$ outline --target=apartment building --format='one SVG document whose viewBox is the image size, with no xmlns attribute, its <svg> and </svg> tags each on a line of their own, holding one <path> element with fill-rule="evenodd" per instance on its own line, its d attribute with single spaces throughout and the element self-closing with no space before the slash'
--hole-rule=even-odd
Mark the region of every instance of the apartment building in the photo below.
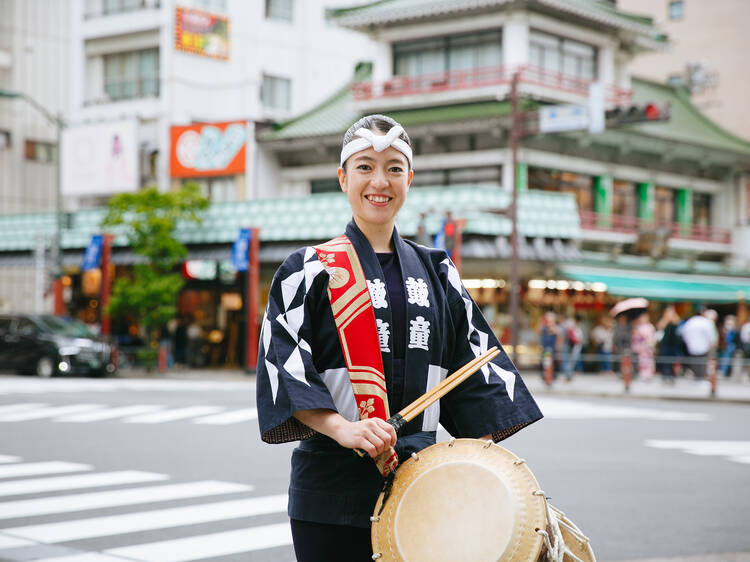
<svg viewBox="0 0 750 562">
<path fill-rule="evenodd" d="M 746 31 L 746 23 L 750 18 L 750 4 L 742 0 L 723 0 L 716 2 L 696 0 L 617 0 L 617 6 L 622 9 L 643 14 L 652 18 L 656 25 L 670 37 L 669 48 L 635 57 L 630 69 L 639 75 L 658 81 L 684 86 L 690 92 L 692 101 L 699 110 L 727 130 L 745 139 L 750 139 L 750 107 L 746 104 L 747 72 L 746 54 L 750 49 L 750 37 Z"/>
<path fill-rule="evenodd" d="M 111 195 L 155 184 L 162 190 L 177 188 L 183 181 L 198 181 L 212 202 L 231 202 L 282 195 L 279 185 L 257 179 L 259 155 L 254 144 L 256 125 L 282 120 L 310 109 L 351 76 L 357 62 L 368 56 L 370 40 L 361 34 L 331 25 L 327 9 L 337 1 L 307 0 L 73 0 L 55 3 L 44 0 L 4 0 L 0 5 L 0 24 L 5 32 L 0 39 L 0 103 L 0 224 L 5 242 L 0 267 L 0 309 L 50 311 L 49 274 L 56 261 L 49 251 L 58 236 L 63 248 L 61 261 L 68 271 L 80 265 L 80 253 L 99 221 L 101 209 Z M 63 119 L 62 154 L 58 160 L 56 116 Z"/>
</svg>

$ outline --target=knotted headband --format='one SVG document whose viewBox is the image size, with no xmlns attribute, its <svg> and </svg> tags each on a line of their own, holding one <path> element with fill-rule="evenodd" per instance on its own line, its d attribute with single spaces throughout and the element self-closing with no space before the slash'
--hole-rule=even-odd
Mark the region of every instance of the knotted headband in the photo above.
<svg viewBox="0 0 750 562">
<path fill-rule="evenodd" d="M 363 128 L 358 129 L 354 134 L 355 138 L 348 143 L 342 148 L 341 155 L 340 165 L 343 166 L 344 162 L 353 154 L 371 147 L 377 152 L 381 152 L 391 146 L 406 156 L 409 163 L 410 168 L 413 168 L 411 147 L 403 140 L 398 137 L 405 131 L 401 126 L 397 125 L 389 130 L 387 134 L 383 135 L 376 135 L 370 130 Z"/>
</svg>

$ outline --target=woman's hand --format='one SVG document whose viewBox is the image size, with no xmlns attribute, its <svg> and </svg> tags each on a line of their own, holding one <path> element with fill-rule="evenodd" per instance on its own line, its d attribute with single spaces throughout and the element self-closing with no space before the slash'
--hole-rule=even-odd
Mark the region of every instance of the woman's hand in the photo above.
<svg viewBox="0 0 750 562">
<path fill-rule="evenodd" d="M 397 438 L 395 430 L 390 424 L 379 418 L 372 418 L 353 422 L 346 421 L 332 437 L 343 447 L 363 450 L 373 458 L 388 450 L 396 444 Z"/>
<path fill-rule="evenodd" d="M 352 422 L 348 421 L 336 412 L 324 409 L 312 409 L 296 411 L 293 416 L 312 429 L 333 439 L 343 447 L 363 450 L 372 457 L 375 458 L 395 445 L 397 438 L 395 429 L 385 421 L 379 418 L 373 418 Z"/>
</svg>

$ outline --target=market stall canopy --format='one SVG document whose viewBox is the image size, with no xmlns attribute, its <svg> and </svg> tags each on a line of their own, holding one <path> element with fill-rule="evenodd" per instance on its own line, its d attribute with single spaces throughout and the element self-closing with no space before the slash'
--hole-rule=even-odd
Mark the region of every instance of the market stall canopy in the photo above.
<svg viewBox="0 0 750 562">
<path fill-rule="evenodd" d="M 668 273 L 638 270 L 618 269 L 573 265 L 562 265 L 558 267 L 561 274 L 573 280 L 594 283 L 605 283 L 609 295 L 627 297 L 642 297 L 652 300 L 675 302 L 686 301 L 713 303 L 733 303 L 750 297 L 750 278 L 746 277 L 716 276 Z"/>
</svg>

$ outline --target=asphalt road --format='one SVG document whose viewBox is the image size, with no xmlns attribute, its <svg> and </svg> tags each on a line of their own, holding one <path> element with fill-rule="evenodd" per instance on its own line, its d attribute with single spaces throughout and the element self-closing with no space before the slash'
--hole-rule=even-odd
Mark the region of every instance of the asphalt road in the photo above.
<svg viewBox="0 0 750 562">
<path fill-rule="evenodd" d="M 89 562 L 196 560 L 293 562 L 285 509 L 290 445 L 270 446 L 260 443 L 254 409 L 254 388 L 249 381 L 188 381 L 128 379 L 40 379 L 0 375 L 0 561 Z M 543 396 L 539 401 L 547 417 L 503 443 L 526 461 L 554 505 L 563 511 L 589 536 L 599 561 L 662 560 L 750 562 L 750 406 L 694 402 L 559 398 Z"/>
</svg>

